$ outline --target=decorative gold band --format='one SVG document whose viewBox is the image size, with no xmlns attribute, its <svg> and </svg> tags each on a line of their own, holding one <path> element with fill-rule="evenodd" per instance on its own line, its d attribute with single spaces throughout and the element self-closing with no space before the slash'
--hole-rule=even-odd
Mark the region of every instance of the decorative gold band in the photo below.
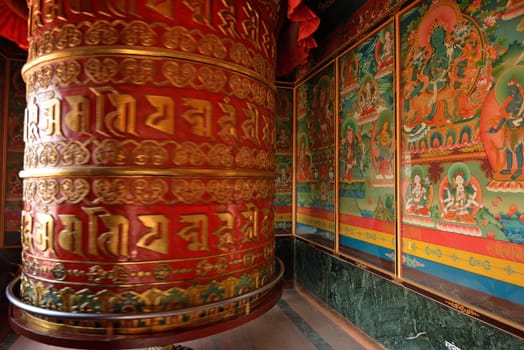
<svg viewBox="0 0 524 350">
<path fill-rule="evenodd" d="M 87 167 L 77 166 L 79 167 L 57 168 L 43 168 L 23 170 L 19 173 L 21 178 L 51 177 L 70 176 L 158 176 L 181 177 L 207 177 L 212 178 L 221 177 L 243 177 L 270 178 L 274 177 L 274 171 L 265 171 L 245 169 L 213 169 L 191 168 L 169 168 L 147 167 L 101 167 L 91 166 Z"/>
<path fill-rule="evenodd" d="M 244 75 L 258 81 L 274 92 L 276 92 L 276 87 L 274 83 L 255 71 L 234 63 L 229 62 L 192 53 L 182 52 L 164 48 L 149 48 L 148 50 L 141 48 L 134 48 L 128 46 L 94 47 L 82 48 L 64 49 L 58 52 L 51 53 L 33 60 L 25 65 L 22 71 L 23 76 L 42 65 L 47 65 L 55 61 L 64 59 L 96 57 L 101 56 L 105 57 L 112 56 L 149 58 L 158 60 L 163 59 L 172 59 L 181 60 L 213 66 Z"/>
</svg>

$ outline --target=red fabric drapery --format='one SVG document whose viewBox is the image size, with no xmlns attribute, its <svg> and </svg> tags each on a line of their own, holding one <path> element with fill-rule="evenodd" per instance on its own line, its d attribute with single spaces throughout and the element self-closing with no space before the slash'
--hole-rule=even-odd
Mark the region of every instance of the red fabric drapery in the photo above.
<svg viewBox="0 0 524 350">
<path fill-rule="evenodd" d="M 309 55 L 309 50 L 318 46 L 312 34 L 317 30 L 320 23 L 320 18 L 300 0 L 288 0 L 287 18 L 290 20 L 280 33 L 278 44 L 277 77 L 284 76 L 292 72 L 295 67 L 305 64 Z M 27 37 L 27 8 L 25 0 L 0 0 L 0 36 L 4 37 L 14 42 L 22 48 L 27 50 L 28 46 Z"/>
<path fill-rule="evenodd" d="M 27 50 L 28 46 L 27 35 L 27 8 L 25 0 L 0 0 L 0 36 L 4 37 L 14 42 L 23 49 Z"/>
<path fill-rule="evenodd" d="M 320 19 L 309 7 L 304 4 L 302 0 L 289 0 L 288 5 L 287 16 L 290 21 L 283 29 L 280 34 L 278 42 L 277 77 L 284 76 L 292 72 L 295 67 L 305 64 L 309 55 L 310 49 L 317 47 L 317 43 L 313 37 L 313 33 L 317 30 L 320 24 Z"/>
</svg>

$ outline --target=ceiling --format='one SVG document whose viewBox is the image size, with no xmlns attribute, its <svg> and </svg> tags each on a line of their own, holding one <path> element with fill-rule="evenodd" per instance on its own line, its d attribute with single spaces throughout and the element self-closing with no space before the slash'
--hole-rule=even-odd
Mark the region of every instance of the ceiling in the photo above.
<svg viewBox="0 0 524 350">
<path fill-rule="evenodd" d="M 334 30 L 339 25 L 348 21 L 351 15 L 363 5 L 368 0 L 305 0 L 304 3 L 319 16 L 321 20 L 320 25 L 314 35 L 314 36 L 317 41 L 321 41 Z"/>
</svg>

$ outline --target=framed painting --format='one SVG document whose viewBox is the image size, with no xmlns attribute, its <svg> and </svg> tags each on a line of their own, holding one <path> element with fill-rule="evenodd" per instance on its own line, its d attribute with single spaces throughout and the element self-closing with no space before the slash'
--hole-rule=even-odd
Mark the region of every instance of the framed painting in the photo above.
<svg viewBox="0 0 524 350">
<path fill-rule="evenodd" d="M 395 272 L 395 138 L 394 96 L 393 89 L 395 63 L 395 30 L 393 21 L 389 21 L 338 58 L 339 70 L 339 145 L 339 249 L 340 253 L 385 271 L 391 274 Z"/>
<path fill-rule="evenodd" d="M 440 296 L 449 305 L 476 316 L 522 331 L 524 327 L 524 176 L 523 172 L 524 122 L 524 49 L 522 29 L 524 9 L 522 2 L 502 1 L 479 2 L 442 0 L 438 2 L 426 1 L 419 2 L 399 15 L 400 48 L 399 117 L 401 124 L 400 147 L 401 152 L 400 189 L 400 232 L 402 260 L 399 265 L 401 278 L 418 287 Z"/>
<path fill-rule="evenodd" d="M 274 204 L 275 208 L 275 221 L 274 232 L 278 235 L 290 235 L 292 232 L 292 181 L 293 167 L 292 163 L 293 151 L 293 89 L 278 87 L 277 92 L 276 133 L 275 152 L 275 200 Z"/>
<path fill-rule="evenodd" d="M 335 148 L 335 63 L 332 62 L 309 79 L 297 87 L 296 108 L 296 222 L 295 231 L 296 235 L 324 246 L 330 249 L 334 249 L 335 237 Z"/>
</svg>

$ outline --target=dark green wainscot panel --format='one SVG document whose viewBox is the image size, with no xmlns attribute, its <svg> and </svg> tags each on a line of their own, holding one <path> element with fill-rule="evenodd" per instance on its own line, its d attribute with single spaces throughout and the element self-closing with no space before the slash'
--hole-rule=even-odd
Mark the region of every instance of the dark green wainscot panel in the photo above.
<svg viewBox="0 0 524 350">
<path fill-rule="evenodd" d="M 283 277 L 284 281 L 292 285 L 294 278 L 294 238 L 291 236 L 276 236 L 276 256 L 283 262 L 285 270 Z"/>
<path fill-rule="evenodd" d="M 328 253 L 300 240 L 296 240 L 296 262 L 295 266 L 296 284 L 312 293 L 381 344 L 387 349 L 397 349 L 401 350 L 418 349 L 430 350 L 435 349 L 488 350 L 524 349 L 524 340 L 506 333 L 420 295 L 391 281 L 336 258 Z"/>
</svg>

